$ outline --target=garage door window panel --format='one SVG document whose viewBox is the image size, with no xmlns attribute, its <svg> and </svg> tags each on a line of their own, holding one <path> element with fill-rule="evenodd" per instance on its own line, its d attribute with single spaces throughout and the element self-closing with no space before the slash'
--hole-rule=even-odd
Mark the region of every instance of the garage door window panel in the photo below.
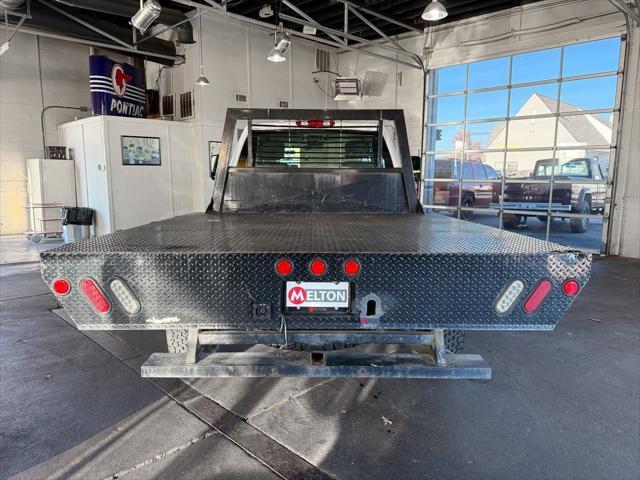
<svg viewBox="0 0 640 480">
<path fill-rule="evenodd" d="M 575 76 L 601 73 L 606 72 L 617 72 L 619 66 L 620 46 L 621 39 L 617 37 L 607 39 L 575 44 L 564 47 L 562 76 L 565 78 Z"/>
<path fill-rule="evenodd" d="M 513 56 L 512 75 L 512 84 L 516 84 L 558 79 L 560 77 L 561 49 L 559 48 L 545 50 L 521 54 Z M 531 67 L 535 64 L 535 68 Z"/>
<path fill-rule="evenodd" d="M 465 117 L 465 95 L 454 95 L 452 96 L 448 96 L 436 97 L 430 100 L 429 107 L 429 116 L 428 123 L 443 123 L 459 121 L 463 121 Z"/>
<path fill-rule="evenodd" d="M 509 84 L 509 77 L 510 61 L 508 56 L 494 59 L 471 63 L 469 65 L 469 71 L 468 90 L 474 90 L 486 88 L 505 86 Z"/>
<path fill-rule="evenodd" d="M 560 112 L 597 110 L 604 109 L 613 110 L 615 106 L 617 76 L 609 76 L 583 79 L 563 82 L 561 90 L 561 101 Z"/>
<path fill-rule="evenodd" d="M 467 111 L 466 120 L 474 120 L 500 118 L 505 118 L 507 115 L 507 89 L 491 91 L 469 94 L 467 100 Z"/>
</svg>

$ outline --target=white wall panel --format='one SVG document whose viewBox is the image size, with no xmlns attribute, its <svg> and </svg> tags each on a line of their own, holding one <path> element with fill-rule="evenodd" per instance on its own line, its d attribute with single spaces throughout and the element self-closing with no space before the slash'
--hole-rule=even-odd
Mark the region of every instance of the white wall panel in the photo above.
<svg viewBox="0 0 640 480">
<path fill-rule="evenodd" d="M 54 105 L 89 106 L 88 67 L 88 47 L 46 38 L 40 38 L 40 67 L 37 40 L 33 35 L 18 33 L 11 43 L 11 47 L 0 59 L 0 172 L 0 234 L 21 234 L 27 229 L 27 217 L 24 207 L 27 201 L 26 176 L 26 159 L 43 156 L 40 114 L 43 106 Z M 56 125 L 72 120 L 80 112 L 68 110 L 49 110 L 46 115 L 47 143 L 53 145 L 58 145 Z M 39 80 L 42 73 L 42 84 Z"/>
</svg>

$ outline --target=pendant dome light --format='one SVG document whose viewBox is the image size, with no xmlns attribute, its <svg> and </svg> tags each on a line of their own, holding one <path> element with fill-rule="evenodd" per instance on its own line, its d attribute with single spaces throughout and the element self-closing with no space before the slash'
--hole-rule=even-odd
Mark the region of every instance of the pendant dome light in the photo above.
<svg viewBox="0 0 640 480">
<path fill-rule="evenodd" d="M 447 17 L 448 13 L 444 5 L 437 0 L 432 0 L 432 2 L 427 5 L 422 15 L 422 19 L 429 21 L 437 21 Z"/>
<path fill-rule="evenodd" d="M 209 86 L 210 82 L 208 78 L 204 75 L 203 62 L 203 55 L 202 32 L 202 14 L 199 18 L 199 39 L 198 43 L 199 45 L 200 67 L 200 77 L 195 81 L 196 85 L 201 86 Z"/>
</svg>

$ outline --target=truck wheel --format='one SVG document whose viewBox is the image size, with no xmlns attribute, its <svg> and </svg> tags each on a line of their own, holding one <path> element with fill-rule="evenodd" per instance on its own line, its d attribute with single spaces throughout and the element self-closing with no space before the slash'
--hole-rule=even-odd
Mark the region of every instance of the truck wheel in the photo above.
<svg viewBox="0 0 640 480">
<path fill-rule="evenodd" d="M 465 330 L 445 330 L 444 334 L 444 338 L 446 350 L 454 354 L 459 354 L 463 352 L 465 335 Z"/>
<path fill-rule="evenodd" d="M 167 345 L 169 353 L 185 353 L 187 350 L 188 329 L 172 329 L 170 330 L 166 330 Z"/>
<path fill-rule="evenodd" d="M 511 214 L 504 214 L 503 217 L 503 223 L 504 227 L 508 228 L 512 228 L 517 227 L 521 222 L 522 224 L 522 217 L 521 215 Z"/>
<path fill-rule="evenodd" d="M 541 222 L 546 223 L 547 221 L 547 217 L 545 216 L 537 216 L 537 219 Z"/>
<path fill-rule="evenodd" d="M 570 227 L 573 233 L 584 233 L 587 229 L 590 222 L 588 218 L 571 218 L 570 223 Z M 584 214 L 590 214 L 590 206 L 588 200 L 583 200 L 579 213 Z"/>
<path fill-rule="evenodd" d="M 464 220 L 469 220 L 473 217 L 473 213 L 474 212 L 461 210 L 460 214 L 460 218 Z M 463 198 L 462 207 L 465 208 L 472 208 L 473 206 L 473 202 L 472 198 L 468 197 Z"/>
</svg>

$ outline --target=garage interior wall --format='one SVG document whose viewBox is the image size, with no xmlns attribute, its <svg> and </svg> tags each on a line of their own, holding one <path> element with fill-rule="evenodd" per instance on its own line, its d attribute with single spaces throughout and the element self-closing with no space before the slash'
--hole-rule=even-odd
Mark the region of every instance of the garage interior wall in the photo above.
<svg viewBox="0 0 640 480">
<path fill-rule="evenodd" d="M 203 71 L 212 84 L 207 87 L 198 87 L 193 83 L 200 75 L 199 47 L 197 43 L 185 46 L 186 62 L 171 69 L 164 69 L 158 83 L 158 65 L 149 65 L 147 69 L 147 87 L 152 88 L 159 84 L 161 95 L 175 93 L 177 97 L 180 93 L 195 90 L 196 106 L 195 118 L 191 122 L 218 122 L 224 120 L 227 108 L 280 108 L 280 101 L 287 101 L 289 108 L 333 108 L 333 101 L 314 85 L 315 56 L 316 44 L 294 37 L 286 63 L 271 63 L 266 58 L 273 45 L 273 31 L 259 27 L 254 27 L 210 13 L 202 16 L 203 42 Z M 327 78 L 323 74 L 316 76 L 324 89 Z M 247 102 L 236 101 L 236 94 L 246 95 Z M 198 38 L 199 22 L 194 22 L 194 37 Z"/>
<path fill-rule="evenodd" d="M 618 35 L 626 33 L 625 17 L 606 0 L 550 0 L 432 28 L 423 35 L 401 39 L 400 44 L 407 49 L 423 56 L 428 69 L 432 69 L 522 52 Z M 613 254 L 640 258 L 640 144 L 637 140 L 640 134 L 639 83 L 639 67 L 640 29 L 633 23 L 628 39 L 628 60 L 622 105 L 623 111 L 616 166 L 618 172 L 615 193 L 615 208 L 610 228 L 609 252 Z M 339 108 L 403 108 L 408 122 L 412 156 L 422 153 L 423 134 L 424 76 L 423 71 L 351 52 L 338 53 L 338 68 L 341 75 L 357 74 L 361 79 L 368 70 L 386 73 L 389 78 L 381 97 L 365 98 L 360 102 L 339 102 Z"/>
<path fill-rule="evenodd" d="M 162 77 L 158 83 L 159 64 L 146 62 L 146 78 L 149 89 L 159 85 L 162 94 L 177 93 L 194 90 L 196 99 L 195 118 L 186 120 L 194 125 L 193 135 L 195 144 L 207 146 L 207 140 L 219 130 L 228 107 L 278 108 L 281 101 L 288 101 L 290 108 L 332 108 L 334 103 L 313 84 L 315 65 L 315 44 L 295 38 L 286 62 L 274 65 L 265 58 L 273 45 L 272 31 L 259 27 L 251 27 L 210 14 L 202 18 L 204 72 L 211 82 L 209 87 L 197 87 L 194 82 L 199 75 L 199 44 L 178 47 L 188 58 L 183 65 L 162 71 Z M 0 136 L 1 173 L 0 178 L 0 234 L 23 234 L 28 228 L 26 215 L 27 191 L 25 160 L 43 155 L 40 115 L 43 106 L 54 105 L 90 106 L 88 74 L 89 47 L 73 43 L 19 33 L 12 42 L 10 50 L 0 57 L 0 110 L 2 126 Z M 46 113 L 47 144 L 58 145 L 57 125 L 88 115 L 75 111 L 54 109 Z M 128 61 L 122 54 L 107 53 L 115 61 Z M 247 95 L 247 103 L 236 102 L 236 93 Z M 326 86 L 326 75 L 315 76 Z M 197 40 L 198 22 L 193 22 Z"/>
<path fill-rule="evenodd" d="M 11 42 L 11 47 L 0 59 L 0 234 L 23 234 L 27 228 L 27 215 L 24 207 L 27 203 L 26 159 L 43 156 L 41 117 L 42 107 L 50 105 L 91 106 L 88 83 L 88 61 L 89 47 L 53 39 L 18 33 Z M 88 114 L 73 110 L 51 109 L 46 112 L 47 144 L 58 145 L 57 125 Z"/>
</svg>

